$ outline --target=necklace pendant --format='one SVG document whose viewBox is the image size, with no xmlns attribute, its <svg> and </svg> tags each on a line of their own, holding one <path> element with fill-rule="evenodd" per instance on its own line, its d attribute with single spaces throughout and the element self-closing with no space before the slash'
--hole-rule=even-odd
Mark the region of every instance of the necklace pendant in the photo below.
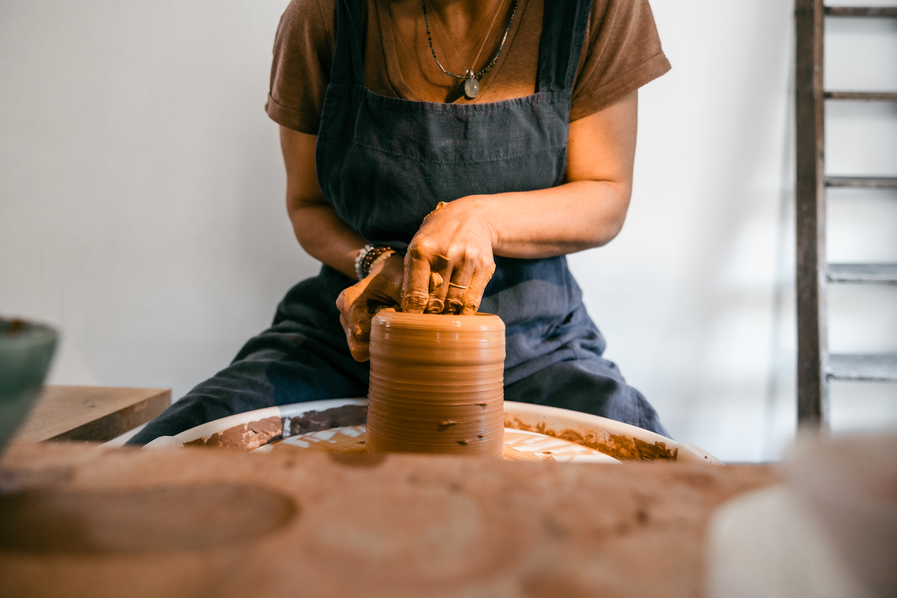
<svg viewBox="0 0 897 598">
<path fill-rule="evenodd" d="M 478 96 L 479 92 L 479 86 L 478 81 L 474 76 L 470 76 L 465 79 L 462 85 L 462 89 L 464 97 L 468 100 L 473 100 Z"/>
</svg>

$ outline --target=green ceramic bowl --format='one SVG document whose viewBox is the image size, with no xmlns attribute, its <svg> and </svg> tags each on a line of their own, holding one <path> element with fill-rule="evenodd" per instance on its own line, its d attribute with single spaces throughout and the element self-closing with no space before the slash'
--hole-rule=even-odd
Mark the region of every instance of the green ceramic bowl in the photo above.
<svg viewBox="0 0 897 598">
<path fill-rule="evenodd" d="M 50 327 L 21 320 L 9 320 L 0 318 L 0 452 L 4 448 L 16 429 L 26 417 L 39 393 L 50 364 L 57 343 L 58 333 Z"/>
</svg>

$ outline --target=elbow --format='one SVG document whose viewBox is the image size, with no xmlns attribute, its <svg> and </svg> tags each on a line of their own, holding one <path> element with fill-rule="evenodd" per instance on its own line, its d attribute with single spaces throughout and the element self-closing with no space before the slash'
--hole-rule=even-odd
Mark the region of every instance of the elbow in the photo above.
<svg viewBox="0 0 897 598">
<path fill-rule="evenodd" d="M 607 222 L 603 228 L 600 236 L 597 240 L 596 247 L 598 247 L 606 245 L 612 241 L 619 235 L 623 228 L 625 221 L 625 213 L 620 217 L 615 219 L 611 222 Z"/>
<path fill-rule="evenodd" d="M 310 206 L 303 202 L 288 199 L 287 204 L 287 212 L 296 238 L 302 248 L 308 253 L 314 232 L 309 224 L 308 214 Z"/>
<path fill-rule="evenodd" d="M 622 230 L 625 218 L 625 216 L 612 221 L 604 220 L 595 226 L 591 236 L 581 249 L 588 249 L 600 247 L 607 245 L 617 237 Z"/>
<path fill-rule="evenodd" d="M 608 244 L 620 234 L 625 223 L 631 198 L 631 185 L 622 183 L 614 184 L 604 183 L 605 190 L 609 184 L 612 193 L 605 193 L 602 199 L 596 206 L 598 212 L 595 216 L 591 247 L 599 247 Z"/>
</svg>

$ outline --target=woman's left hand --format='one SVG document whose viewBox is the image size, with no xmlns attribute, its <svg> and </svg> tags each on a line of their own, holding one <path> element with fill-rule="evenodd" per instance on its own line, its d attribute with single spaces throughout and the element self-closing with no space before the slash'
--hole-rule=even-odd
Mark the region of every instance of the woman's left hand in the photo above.
<svg viewBox="0 0 897 598">
<path fill-rule="evenodd" d="M 353 358 L 360 362 L 366 361 L 370 358 L 369 347 L 372 317 L 383 307 L 398 307 L 401 299 L 400 291 L 403 277 L 403 264 L 401 255 L 394 253 L 374 266 L 367 277 L 342 291 L 335 303 L 340 312 L 340 322 L 346 335 L 349 348 Z"/>
<path fill-rule="evenodd" d="M 476 208 L 476 199 L 472 197 L 441 204 L 424 219 L 420 228 L 409 244 L 405 258 L 402 294 L 402 311 L 409 313 L 428 313 L 473 314 L 477 312 L 486 286 L 495 271 L 493 248 L 495 240 L 495 230 Z"/>
</svg>

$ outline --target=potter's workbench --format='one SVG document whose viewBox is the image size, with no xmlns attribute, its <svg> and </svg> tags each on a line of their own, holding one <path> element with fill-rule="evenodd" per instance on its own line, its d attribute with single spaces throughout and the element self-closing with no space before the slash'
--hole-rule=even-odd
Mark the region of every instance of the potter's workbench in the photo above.
<svg viewBox="0 0 897 598">
<path fill-rule="evenodd" d="M 45 386 L 28 417 L 15 436 L 15 440 L 38 442 L 49 440 L 87 441 L 102 442 L 110 440 L 154 418 L 171 404 L 171 392 L 167 389 L 74 386 Z"/>
<path fill-rule="evenodd" d="M 65 443 L 31 444 L 14 443 L 0 461 L 0 576 L 5 596 L 208 596 L 223 597 L 429 596 L 573 597 L 584 596 L 701 596 L 704 581 L 705 534 L 712 511 L 728 498 L 778 482 L 776 469 L 765 466 L 713 466 L 670 463 L 630 463 L 619 465 L 566 465 L 554 463 L 515 463 L 432 456 L 338 457 L 317 453 L 250 454 L 223 449 L 189 448 L 170 450 L 111 449 Z"/>
</svg>

